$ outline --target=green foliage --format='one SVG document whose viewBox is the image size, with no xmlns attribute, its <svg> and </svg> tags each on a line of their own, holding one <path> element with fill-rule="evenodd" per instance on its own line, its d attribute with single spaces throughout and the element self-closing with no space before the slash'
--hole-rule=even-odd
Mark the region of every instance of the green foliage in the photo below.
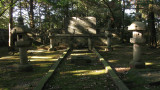
<svg viewBox="0 0 160 90">
<path fill-rule="evenodd" d="M 7 15 L 3 15 L 5 16 L 1 16 L 0 19 L 0 28 L 7 29 L 8 29 L 9 17 L 8 19 Z"/>
</svg>

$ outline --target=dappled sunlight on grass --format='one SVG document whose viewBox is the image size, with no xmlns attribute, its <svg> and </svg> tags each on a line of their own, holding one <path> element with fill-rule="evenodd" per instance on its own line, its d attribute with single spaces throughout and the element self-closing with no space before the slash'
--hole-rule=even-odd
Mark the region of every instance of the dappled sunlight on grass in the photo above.
<svg viewBox="0 0 160 90">
<path fill-rule="evenodd" d="M 75 56 L 84 55 L 95 55 L 92 53 L 74 53 L 72 54 L 71 55 L 71 56 Z"/>
<path fill-rule="evenodd" d="M 52 59 L 54 57 L 48 57 L 44 56 L 46 57 L 38 56 L 32 56 L 29 58 L 34 59 Z"/>
<path fill-rule="evenodd" d="M 49 67 L 54 63 L 34 63 L 36 64 L 32 64 L 32 65 L 40 67 Z"/>
<path fill-rule="evenodd" d="M 108 62 L 113 63 L 115 63 L 120 60 L 108 60 Z"/>
<path fill-rule="evenodd" d="M 77 74 L 73 74 L 78 76 L 85 75 L 99 75 L 107 73 L 106 72 L 104 69 L 102 70 L 91 70 L 87 72 Z"/>
<path fill-rule="evenodd" d="M 28 55 L 29 61 L 30 61 L 34 62 L 32 61 L 36 62 L 34 61 L 38 62 L 40 61 L 41 62 L 47 62 L 45 61 L 49 62 L 47 61 L 53 61 L 53 62 L 58 60 L 59 56 L 61 53 L 59 52 L 58 54 L 56 51 L 52 52 L 44 50 L 36 50 L 39 51 L 44 51 L 42 52 L 37 52 L 39 53 L 35 52 L 31 52 L 33 53 L 29 56 Z M 56 53 L 56 54 L 55 55 L 55 53 Z"/>
<path fill-rule="evenodd" d="M 93 75 L 97 75 L 106 74 L 107 73 L 105 69 L 101 69 L 103 70 L 80 70 L 72 71 L 60 72 L 60 74 L 72 74 L 78 76 L 82 76 Z"/>
<path fill-rule="evenodd" d="M 38 53 L 42 52 L 46 52 L 48 50 L 29 50 L 26 52 L 40 52 Z"/>
<path fill-rule="evenodd" d="M 44 59 L 37 58 L 33 59 L 29 59 L 29 61 L 57 61 L 59 59 Z"/>
<path fill-rule="evenodd" d="M 145 62 L 145 65 L 150 66 L 148 65 L 153 65 L 155 63 L 149 62 Z"/>
<path fill-rule="evenodd" d="M 77 52 L 87 51 L 89 50 L 83 49 L 82 50 L 80 49 L 78 50 L 74 50 L 72 51 Z"/>
<path fill-rule="evenodd" d="M 118 67 L 120 68 L 115 68 L 116 71 L 121 73 L 129 71 L 131 68 L 129 67 Z"/>
<path fill-rule="evenodd" d="M 7 59 L 8 60 L 19 59 L 19 56 L 3 56 L 5 57 L 1 57 L 0 60 L 6 60 Z"/>
<path fill-rule="evenodd" d="M 104 61 L 104 58 L 100 58 L 100 61 Z"/>
<path fill-rule="evenodd" d="M 100 50 L 98 51 L 105 52 L 106 52 L 105 48 L 104 50 Z"/>
<path fill-rule="evenodd" d="M 113 70 L 112 69 L 108 64 L 105 68 L 106 72 L 108 72 L 109 70 Z"/>
</svg>

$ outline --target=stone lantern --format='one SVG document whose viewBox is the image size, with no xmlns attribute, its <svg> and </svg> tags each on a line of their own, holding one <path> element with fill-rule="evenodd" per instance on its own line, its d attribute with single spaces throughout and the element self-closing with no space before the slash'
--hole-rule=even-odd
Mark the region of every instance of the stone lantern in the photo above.
<svg viewBox="0 0 160 90">
<path fill-rule="evenodd" d="M 130 38 L 130 42 L 133 43 L 133 59 L 130 63 L 130 67 L 133 68 L 144 68 L 145 67 L 145 63 L 142 61 L 141 60 L 141 52 L 142 52 L 141 48 L 142 44 L 146 41 L 145 40 L 143 37 L 143 32 L 146 30 L 145 25 L 145 24 L 139 21 L 136 21 L 132 23 L 128 28 L 129 31 L 132 31 L 133 38 Z"/>
<path fill-rule="evenodd" d="M 48 31 L 47 29 L 48 34 L 49 32 L 50 44 L 50 49 L 49 47 L 48 51 L 55 51 L 56 50 L 55 46 L 58 45 L 58 40 L 55 40 L 58 38 L 54 37 L 55 38 L 51 37 L 51 36 L 55 34 L 58 34 L 59 32 L 59 30 L 58 29 L 54 29 L 53 26 L 53 24 Z"/>
<path fill-rule="evenodd" d="M 54 49 L 54 38 L 50 38 L 50 49 L 49 47 L 48 51 L 53 51 Z M 52 26 L 47 32 L 49 33 L 49 36 L 52 36 L 53 30 Z"/>
<path fill-rule="evenodd" d="M 110 31 L 108 29 L 106 32 L 105 30 L 105 35 L 107 38 L 107 47 L 108 51 L 112 51 L 113 49 L 111 46 L 111 38 L 113 37 Z"/>
<path fill-rule="evenodd" d="M 20 65 L 18 65 L 18 70 L 21 71 L 31 71 L 32 70 L 32 66 L 28 63 L 27 50 L 28 47 L 31 46 L 31 40 L 30 42 L 28 35 L 26 34 L 30 32 L 30 30 L 26 27 L 24 26 L 23 19 L 24 18 L 20 17 L 18 19 L 18 25 L 12 29 L 12 34 L 15 34 L 17 37 L 17 41 L 15 42 L 15 46 L 19 48 L 20 60 Z"/>
</svg>

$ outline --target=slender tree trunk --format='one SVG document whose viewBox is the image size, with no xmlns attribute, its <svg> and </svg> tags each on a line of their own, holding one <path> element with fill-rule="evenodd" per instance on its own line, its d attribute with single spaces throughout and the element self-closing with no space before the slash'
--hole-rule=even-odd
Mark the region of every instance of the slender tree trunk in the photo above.
<svg viewBox="0 0 160 90">
<path fill-rule="evenodd" d="M 152 10 L 150 13 L 149 11 L 148 18 L 148 27 L 150 34 L 150 42 L 149 43 L 150 47 L 152 47 L 156 48 L 157 46 L 156 33 L 155 24 L 155 20 L 154 13 Z"/>
<path fill-rule="evenodd" d="M 30 22 L 30 27 L 33 29 L 35 27 L 34 24 L 34 18 L 33 5 L 33 0 L 30 0 L 30 16 L 29 14 Z"/>
<path fill-rule="evenodd" d="M 69 8 L 68 3 L 65 8 L 65 12 L 64 10 L 65 14 L 64 17 L 65 15 L 64 19 L 64 23 L 65 33 L 68 33 L 68 29 L 69 19 L 69 12 L 68 8 L 69 10 L 68 6 Z"/>
<path fill-rule="evenodd" d="M 9 47 L 12 47 L 13 45 L 13 36 L 11 34 L 11 30 L 13 27 L 13 10 L 12 3 L 13 5 L 13 0 L 11 0 L 11 4 L 9 12 Z"/>
</svg>

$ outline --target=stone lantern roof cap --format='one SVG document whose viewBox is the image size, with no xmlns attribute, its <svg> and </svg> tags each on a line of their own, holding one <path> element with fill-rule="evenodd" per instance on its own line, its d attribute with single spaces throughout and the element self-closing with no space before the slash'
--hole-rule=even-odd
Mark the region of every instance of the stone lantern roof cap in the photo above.
<svg viewBox="0 0 160 90">
<path fill-rule="evenodd" d="M 19 25 L 17 26 L 12 29 L 12 33 L 20 34 L 25 33 L 30 33 L 31 31 L 28 27 L 21 25 Z"/>
<path fill-rule="evenodd" d="M 129 30 L 135 31 L 146 30 L 145 25 L 144 23 L 139 21 L 137 21 L 133 22 L 130 26 L 129 24 L 128 29 Z"/>
<path fill-rule="evenodd" d="M 26 25 L 25 27 L 23 20 L 24 20 L 22 16 L 20 16 L 19 18 L 18 16 L 17 22 L 18 20 L 18 25 L 12 29 L 11 33 L 14 34 L 14 33 L 19 34 L 30 33 L 31 31 Z"/>
</svg>

